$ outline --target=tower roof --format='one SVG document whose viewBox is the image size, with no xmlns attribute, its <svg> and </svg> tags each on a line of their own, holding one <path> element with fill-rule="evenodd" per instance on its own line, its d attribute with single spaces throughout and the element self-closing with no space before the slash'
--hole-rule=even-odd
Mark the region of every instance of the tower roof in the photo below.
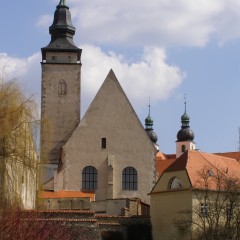
<svg viewBox="0 0 240 240">
<path fill-rule="evenodd" d="M 146 129 L 152 130 L 153 122 L 153 121 L 150 115 L 151 108 L 150 103 L 150 97 L 149 99 L 149 103 L 148 107 L 149 109 L 147 118 L 145 119 L 145 123 Z"/>
<path fill-rule="evenodd" d="M 150 115 L 151 108 L 150 103 L 150 97 L 149 100 L 149 106 L 148 104 L 149 110 L 148 115 L 146 119 L 145 120 L 145 127 L 146 125 L 145 129 L 148 135 L 152 142 L 156 143 L 158 139 L 157 135 L 153 130 L 153 121 Z"/>
<path fill-rule="evenodd" d="M 72 24 L 71 18 L 71 14 L 65 0 L 60 0 L 59 4 L 56 7 L 56 8 L 52 25 L 49 28 L 49 32 L 51 36 L 51 40 L 49 44 L 44 48 L 42 48 L 42 53 L 44 61 L 46 58 L 46 51 L 64 51 L 77 52 L 78 54 L 78 61 L 80 61 L 80 57 L 81 53 L 82 50 L 75 46 L 74 42 L 73 41 L 73 37 L 75 33 L 75 28 Z"/>
<path fill-rule="evenodd" d="M 181 128 L 177 134 L 177 142 L 189 141 L 193 141 L 194 137 L 194 133 L 193 132 L 190 128 L 189 124 L 190 122 L 190 118 L 187 113 L 186 108 L 186 95 L 185 97 L 185 102 L 184 100 L 185 107 L 185 111 L 183 115 L 181 117 L 181 121 L 182 125 Z"/>
</svg>

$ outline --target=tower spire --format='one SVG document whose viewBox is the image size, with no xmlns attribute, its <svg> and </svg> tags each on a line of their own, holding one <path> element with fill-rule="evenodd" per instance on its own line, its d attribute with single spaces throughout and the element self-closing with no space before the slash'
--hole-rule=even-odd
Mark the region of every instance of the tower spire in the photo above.
<svg viewBox="0 0 240 240">
<path fill-rule="evenodd" d="M 186 103 L 187 105 L 186 98 L 186 92 L 184 95 L 184 99 L 185 109 L 185 114 L 186 112 Z"/>
<path fill-rule="evenodd" d="M 66 1 L 64 0 L 60 0 L 59 5 L 60 6 L 66 6 Z"/>
<path fill-rule="evenodd" d="M 59 4 L 56 7 L 56 8 L 52 25 L 49 28 L 49 32 L 51 36 L 51 40 L 49 44 L 44 48 L 42 48 L 42 53 L 43 61 L 46 60 L 46 52 L 48 51 L 53 52 L 57 51 L 58 52 L 59 50 L 67 52 L 77 52 L 77 61 L 81 62 L 80 61 L 81 53 L 81 49 L 80 49 L 75 45 L 73 41 L 73 37 L 75 34 L 75 28 L 72 23 L 71 16 L 71 12 L 70 14 L 69 8 L 66 4 L 66 0 L 60 0 Z"/>
<path fill-rule="evenodd" d="M 156 134 L 153 130 L 153 121 L 151 117 L 151 109 L 150 98 L 149 96 L 148 111 L 148 116 L 145 120 L 145 127 L 146 125 L 145 129 L 150 138 L 152 142 L 156 143 L 158 139 L 157 135 Z"/>
<path fill-rule="evenodd" d="M 187 105 L 186 94 L 184 94 L 184 113 L 181 117 L 181 121 L 182 125 L 180 130 L 179 130 L 177 134 L 176 149 L 176 155 L 178 158 L 181 154 L 187 150 L 194 150 L 196 146 L 195 145 L 194 138 L 194 134 L 189 125 L 190 121 L 190 118 L 187 113 Z"/>
<path fill-rule="evenodd" d="M 150 96 L 149 98 L 149 102 L 148 106 L 149 110 L 148 116 L 150 116 L 151 107 L 150 102 Z"/>
<path fill-rule="evenodd" d="M 186 108 L 186 93 L 184 96 L 184 113 L 181 117 L 181 124 L 182 122 L 181 130 L 178 132 L 177 137 L 178 140 L 176 141 L 192 141 L 194 138 L 194 134 L 192 130 L 191 131 L 189 124 L 190 122 L 190 118 L 187 113 Z"/>
<path fill-rule="evenodd" d="M 153 127 L 153 121 L 150 115 L 151 107 L 150 102 L 150 98 L 149 96 L 148 111 L 148 116 L 145 120 L 146 131 L 147 130 L 153 130 L 152 125 Z"/>
</svg>

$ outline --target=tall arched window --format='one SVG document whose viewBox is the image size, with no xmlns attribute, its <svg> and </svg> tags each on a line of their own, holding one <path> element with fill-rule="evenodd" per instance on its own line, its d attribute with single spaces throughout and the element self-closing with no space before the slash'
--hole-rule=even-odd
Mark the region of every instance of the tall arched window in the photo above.
<svg viewBox="0 0 240 240">
<path fill-rule="evenodd" d="M 97 177 L 98 179 L 97 173 L 97 169 L 95 167 L 91 166 L 88 166 L 84 168 L 82 172 L 82 189 L 90 190 L 94 190 L 97 189 Z"/>
<path fill-rule="evenodd" d="M 128 167 L 124 169 L 122 173 L 122 189 L 125 190 L 137 190 L 138 186 L 138 174 L 135 168 L 131 167 Z"/>
</svg>

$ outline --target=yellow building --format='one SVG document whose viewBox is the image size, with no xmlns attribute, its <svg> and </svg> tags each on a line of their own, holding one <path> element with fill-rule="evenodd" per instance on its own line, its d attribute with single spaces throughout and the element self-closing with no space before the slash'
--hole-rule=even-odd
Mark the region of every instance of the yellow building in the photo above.
<svg viewBox="0 0 240 240">
<path fill-rule="evenodd" d="M 156 184 L 150 193 L 151 199 L 150 203 L 151 207 L 151 218 L 153 230 L 153 240 L 168 240 L 175 239 L 179 240 L 196 239 L 213 239 L 217 232 L 223 239 L 239 230 L 239 225 L 235 228 L 234 224 L 239 216 L 239 212 L 236 207 L 240 202 L 239 194 L 240 188 L 240 162 L 239 164 L 240 153 L 209 154 L 195 150 L 195 144 L 193 141 L 194 135 L 189 126 L 190 117 L 185 112 L 181 119 L 182 121 L 182 129 L 178 132 L 176 144 L 177 146 L 177 158 L 172 155 L 165 155 L 159 152 L 157 155 L 157 170 L 159 178 Z M 198 237 L 206 232 L 208 234 L 202 238 Z"/>
</svg>

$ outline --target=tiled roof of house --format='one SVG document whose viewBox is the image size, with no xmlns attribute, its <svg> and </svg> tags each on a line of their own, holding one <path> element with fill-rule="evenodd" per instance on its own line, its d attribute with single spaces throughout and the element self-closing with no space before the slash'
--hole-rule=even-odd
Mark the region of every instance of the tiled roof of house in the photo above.
<svg viewBox="0 0 240 240">
<path fill-rule="evenodd" d="M 224 156 L 225 157 L 232 158 L 236 159 L 240 161 L 240 152 L 225 152 L 223 153 L 213 153 L 216 155 Z"/>
<path fill-rule="evenodd" d="M 203 183 L 201 179 L 201 174 L 203 174 L 203 171 L 211 176 L 216 176 L 220 174 L 226 177 L 234 178 L 236 179 L 240 179 L 240 163 L 237 159 L 214 154 L 204 153 L 204 152 L 188 150 L 175 160 L 171 162 L 171 164 L 166 168 L 165 168 L 164 172 L 171 172 L 175 171 L 186 170 L 190 181 L 193 188 L 203 188 Z M 216 188 L 216 183 L 212 182 L 211 186 L 207 186 L 212 189 Z M 163 160 L 163 169 L 166 164 L 165 164 Z"/>
<path fill-rule="evenodd" d="M 93 201 L 94 201 L 95 195 L 94 193 L 90 192 L 72 191 L 40 191 L 39 194 L 39 198 L 46 199 L 51 198 L 49 199 L 60 198 L 89 198 Z"/>
<path fill-rule="evenodd" d="M 158 175 L 160 175 L 173 163 L 176 159 L 176 155 L 174 154 L 168 155 L 170 154 L 165 154 L 159 151 L 156 155 L 156 170 Z"/>
</svg>

